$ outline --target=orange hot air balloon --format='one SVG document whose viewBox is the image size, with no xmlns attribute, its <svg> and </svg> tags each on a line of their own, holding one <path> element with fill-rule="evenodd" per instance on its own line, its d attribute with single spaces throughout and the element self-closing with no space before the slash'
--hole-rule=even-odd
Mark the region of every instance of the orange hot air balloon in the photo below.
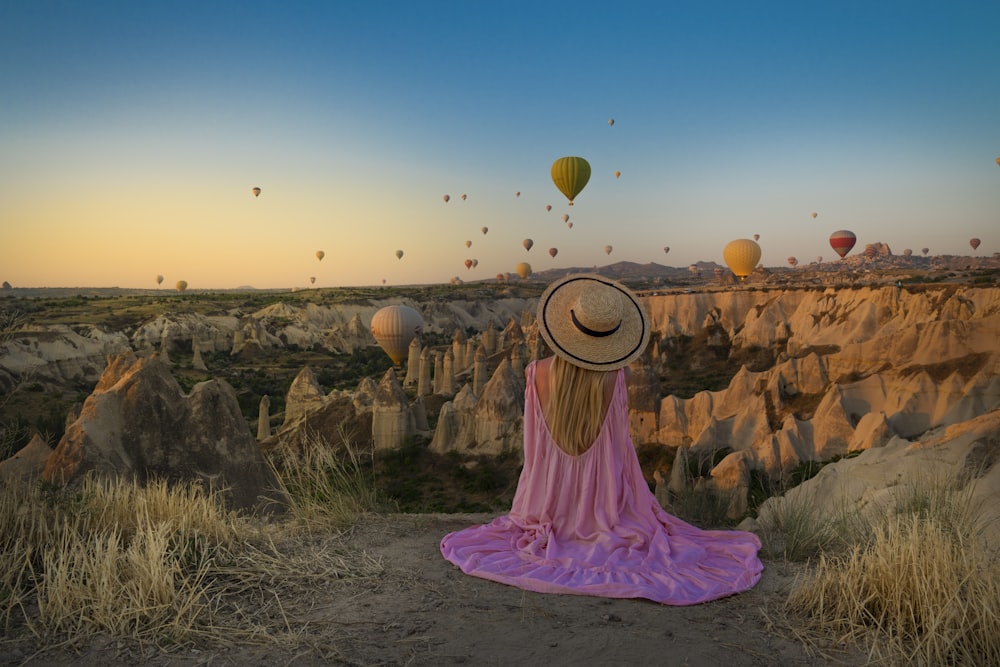
<svg viewBox="0 0 1000 667">
<path fill-rule="evenodd" d="M 756 242 L 749 239 L 737 239 L 727 244 L 723 250 L 723 257 L 730 270 L 742 281 L 753 272 L 761 256 L 761 248 Z"/>
<path fill-rule="evenodd" d="M 533 240 L 529 238 L 527 238 L 522 241 L 522 244 L 526 250 L 526 251 L 530 251 L 530 250 L 533 246 Z"/>
<path fill-rule="evenodd" d="M 558 253 L 558 249 L 554 247 L 550 248 L 549 248 L 548 252 L 549 254 L 552 258 L 556 257 L 557 253 Z"/>
<path fill-rule="evenodd" d="M 184 292 L 188 287 L 188 282 L 184 280 L 178 280 L 175 285 L 175 289 L 179 292 Z"/>
<path fill-rule="evenodd" d="M 614 174 L 616 178 L 616 179 L 620 178 L 621 172 L 622 171 L 615 171 Z"/>
<path fill-rule="evenodd" d="M 253 194 L 254 194 L 255 198 L 259 196 L 261 192 L 261 188 L 259 187 L 255 187 L 251 189 Z"/>
<path fill-rule="evenodd" d="M 975 250 L 980 246 L 981 242 L 982 241 L 978 238 L 971 238 L 969 242 L 970 246 Z"/>
<path fill-rule="evenodd" d="M 830 245 L 840 257 L 842 260 L 849 253 L 856 243 L 856 237 L 854 233 L 848 230 L 839 230 L 832 233 L 829 239 Z"/>
<path fill-rule="evenodd" d="M 815 220 L 818 216 L 818 212 L 815 212 L 815 211 L 811 213 L 811 217 Z"/>
<path fill-rule="evenodd" d="M 523 279 L 527 279 L 532 273 L 532 267 L 526 262 L 521 262 L 516 265 L 515 269 L 517 274 Z"/>
<path fill-rule="evenodd" d="M 470 259 L 465 259 L 464 264 L 467 269 L 471 269 L 473 265 L 473 261 Z"/>
<path fill-rule="evenodd" d="M 422 333 L 423 320 L 420 314 L 410 306 L 394 305 L 385 307 L 376 312 L 372 318 L 370 328 L 374 338 L 396 365 L 407 359 L 410 342 Z"/>
<path fill-rule="evenodd" d="M 613 249 L 614 248 L 610 245 L 606 245 L 605 247 L 604 245 L 604 250 L 607 255 L 610 255 Z"/>
<path fill-rule="evenodd" d="M 315 255 L 319 261 L 322 261 L 325 256 L 325 252 L 323 250 L 320 250 L 316 251 Z"/>
<path fill-rule="evenodd" d="M 562 219 L 564 222 L 568 222 L 570 218 L 569 214 L 563 214 Z"/>
</svg>

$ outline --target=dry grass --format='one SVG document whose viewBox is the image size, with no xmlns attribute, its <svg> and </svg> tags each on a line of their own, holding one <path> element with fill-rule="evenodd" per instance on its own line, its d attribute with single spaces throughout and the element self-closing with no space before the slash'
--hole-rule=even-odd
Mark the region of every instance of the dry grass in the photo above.
<svg viewBox="0 0 1000 667">
<path fill-rule="evenodd" d="M 153 482 L 141 487 L 131 482 L 89 479 L 76 491 L 33 484 L 0 486 L 0 625 L 6 638 L 31 637 L 42 645 L 80 645 L 102 634 L 138 644 L 168 647 L 211 644 L 214 648 L 236 642 L 280 643 L 293 634 L 284 617 L 281 600 L 300 598 L 339 581 L 377 578 L 384 569 L 380 560 L 345 549 L 340 538 L 353 519 L 372 509 L 373 491 L 353 455 L 333 457 L 325 447 L 291 465 L 290 459 L 282 467 L 297 523 L 315 529 L 326 524 L 322 540 L 280 524 L 263 524 L 224 509 L 219 496 L 199 486 Z"/>
<path fill-rule="evenodd" d="M 868 530 L 856 534 L 860 541 L 845 549 L 822 549 L 814 566 L 796 582 L 785 604 L 785 610 L 799 619 L 822 641 L 864 645 L 872 664 L 941 665 L 977 665 L 1000 664 L 1000 563 L 980 538 L 982 525 L 980 509 L 971 501 L 971 491 L 927 479 L 898 489 L 893 505 L 867 514 Z"/>
</svg>

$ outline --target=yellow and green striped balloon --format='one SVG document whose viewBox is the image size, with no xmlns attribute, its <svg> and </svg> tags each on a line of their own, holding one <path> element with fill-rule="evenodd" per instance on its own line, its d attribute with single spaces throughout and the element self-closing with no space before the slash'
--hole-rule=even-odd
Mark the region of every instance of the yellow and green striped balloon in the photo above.
<svg viewBox="0 0 1000 667">
<path fill-rule="evenodd" d="M 581 157 L 568 156 L 557 159 L 551 167 L 551 176 L 555 186 L 569 199 L 569 205 L 573 205 L 575 197 L 581 192 L 588 183 L 591 173 L 591 168 L 587 160 Z"/>
</svg>

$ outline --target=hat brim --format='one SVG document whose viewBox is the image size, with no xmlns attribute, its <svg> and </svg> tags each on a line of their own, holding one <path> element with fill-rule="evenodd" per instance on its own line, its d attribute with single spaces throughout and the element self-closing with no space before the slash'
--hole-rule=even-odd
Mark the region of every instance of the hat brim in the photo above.
<svg viewBox="0 0 1000 667">
<path fill-rule="evenodd" d="M 576 274 L 567 276 L 550 284 L 540 297 L 537 313 L 539 332 L 554 354 L 577 366 L 592 370 L 611 371 L 628 365 L 644 352 L 650 337 L 649 319 L 645 309 L 632 292 L 619 282 L 596 274 Z M 570 311 L 583 291 L 592 289 L 613 289 L 620 293 L 624 307 L 621 324 L 613 335 L 596 337 L 585 333 L 575 326 L 570 316 Z"/>
</svg>

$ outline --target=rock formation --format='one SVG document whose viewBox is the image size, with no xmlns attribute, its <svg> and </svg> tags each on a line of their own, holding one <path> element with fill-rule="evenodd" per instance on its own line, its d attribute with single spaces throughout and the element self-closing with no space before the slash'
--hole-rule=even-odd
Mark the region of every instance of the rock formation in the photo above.
<svg viewBox="0 0 1000 667">
<path fill-rule="evenodd" d="M 407 436 L 415 433 L 416 425 L 407 397 L 398 380 L 394 368 L 389 368 L 378 384 L 373 404 L 372 425 L 372 439 L 375 451 L 399 448 Z"/>
<path fill-rule="evenodd" d="M 53 450 L 40 435 L 35 434 L 28 444 L 23 447 L 11 457 L 0 463 L 0 483 L 7 483 L 19 481 L 27 481 L 41 477 L 48 460 Z"/>
<path fill-rule="evenodd" d="M 199 481 L 222 490 L 229 506 L 238 510 L 275 511 L 283 509 L 287 501 L 240 411 L 235 392 L 225 381 L 214 380 L 197 384 L 186 397 L 167 367 L 157 356 L 138 359 L 131 351 L 111 358 L 95 389 L 83 404 L 79 418 L 71 424 L 46 463 L 42 477 L 50 483 L 75 484 L 87 474 L 134 479 L 141 483 L 160 477 L 170 482 Z"/>
</svg>

